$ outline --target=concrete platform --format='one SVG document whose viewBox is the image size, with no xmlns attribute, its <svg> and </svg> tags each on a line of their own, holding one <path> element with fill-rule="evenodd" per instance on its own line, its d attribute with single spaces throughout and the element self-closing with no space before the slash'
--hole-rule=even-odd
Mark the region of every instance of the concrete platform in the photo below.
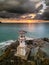
<svg viewBox="0 0 49 65">
<path fill-rule="evenodd" d="M 30 48 L 25 49 L 27 50 L 26 55 L 25 56 L 19 55 L 18 56 L 17 51 L 14 55 L 14 56 L 21 57 L 21 59 L 27 60 L 28 57 L 31 50 Z"/>
</svg>

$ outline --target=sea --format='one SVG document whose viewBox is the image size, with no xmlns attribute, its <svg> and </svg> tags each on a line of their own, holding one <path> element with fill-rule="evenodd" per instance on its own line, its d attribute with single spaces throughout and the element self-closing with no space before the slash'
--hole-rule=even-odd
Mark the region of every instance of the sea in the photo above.
<svg viewBox="0 0 49 65">
<path fill-rule="evenodd" d="M 0 23 L 0 42 L 3 42 L 9 40 L 17 40 L 19 35 L 19 31 L 22 30 L 28 31 L 27 32 L 25 35 L 32 38 L 42 38 L 46 37 L 49 38 L 49 23 L 40 23 L 28 24 L 7 24 L 3 23 L 5 24 Z"/>
<path fill-rule="evenodd" d="M 2 51 L 6 48 L 4 46 L 8 44 L 5 44 L 5 41 L 13 40 L 17 40 L 19 36 L 19 31 L 22 30 L 26 31 L 28 33 L 24 34 L 28 37 L 35 38 L 45 38 L 43 37 L 49 38 L 49 23 L 41 23 L 27 24 L 7 24 L 3 23 L 5 24 L 0 23 L 0 57 L 4 52 Z M 49 56 L 49 43 L 45 45 L 47 47 L 43 47 L 42 50 L 44 50 Z M 2 45 L 2 49 L 1 47 Z M 33 55 L 33 52 L 32 53 Z"/>
</svg>

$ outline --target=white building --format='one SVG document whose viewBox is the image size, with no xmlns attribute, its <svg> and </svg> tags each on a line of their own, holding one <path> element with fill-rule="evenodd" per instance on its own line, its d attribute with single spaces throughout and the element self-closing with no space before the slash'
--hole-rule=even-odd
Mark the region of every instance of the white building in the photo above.
<svg viewBox="0 0 49 65">
<path fill-rule="evenodd" d="M 19 43 L 19 46 L 17 48 L 17 55 L 24 56 L 25 56 L 27 51 L 26 52 L 26 48 L 25 39 L 26 41 L 25 34 L 27 32 L 23 31 L 18 32 L 20 33 L 19 40 L 18 38 Z"/>
</svg>

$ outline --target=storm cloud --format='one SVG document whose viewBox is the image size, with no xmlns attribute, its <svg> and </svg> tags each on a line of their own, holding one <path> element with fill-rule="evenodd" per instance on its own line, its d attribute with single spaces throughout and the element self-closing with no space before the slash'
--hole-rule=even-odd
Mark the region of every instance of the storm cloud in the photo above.
<svg viewBox="0 0 49 65">
<path fill-rule="evenodd" d="M 4 18 L 8 18 L 15 17 L 13 18 L 21 16 L 22 14 L 31 13 L 35 13 L 36 12 L 37 14 L 42 7 L 40 5 L 40 7 L 36 9 L 36 4 L 42 0 L 0 0 L 0 17 Z M 44 19 L 49 19 L 49 14 L 48 16 L 49 12 L 49 8 L 48 7 L 44 13 L 43 14 L 43 15 L 39 17 L 39 16 L 34 17 L 36 18 L 34 19 L 38 19 L 38 17 L 41 19 L 41 17 L 43 18 L 44 16 Z M 49 6 L 49 1 L 49 0 L 44 0 L 46 1 L 46 5 L 48 5 Z"/>
<path fill-rule="evenodd" d="M 4 10 L 5 11 L 16 13 L 21 13 L 30 12 L 34 12 L 35 10 L 35 5 L 37 1 L 40 1 L 38 0 L 0 0 L 0 11 Z"/>
</svg>

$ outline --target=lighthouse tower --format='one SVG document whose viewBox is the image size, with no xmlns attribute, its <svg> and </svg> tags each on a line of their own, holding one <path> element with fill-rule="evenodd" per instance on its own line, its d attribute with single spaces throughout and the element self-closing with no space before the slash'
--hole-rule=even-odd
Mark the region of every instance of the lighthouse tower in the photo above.
<svg viewBox="0 0 49 65">
<path fill-rule="evenodd" d="M 20 36 L 19 37 L 18 42 L 19 40 L 19 46 L 17 48 L 17 55 L 24 56 L 25 56 L 27 51 L 26 52 L 26 48 L 25 39 L 26 41 L 25 35 L 26 31 L 19 31 Z"/>
</svg>

